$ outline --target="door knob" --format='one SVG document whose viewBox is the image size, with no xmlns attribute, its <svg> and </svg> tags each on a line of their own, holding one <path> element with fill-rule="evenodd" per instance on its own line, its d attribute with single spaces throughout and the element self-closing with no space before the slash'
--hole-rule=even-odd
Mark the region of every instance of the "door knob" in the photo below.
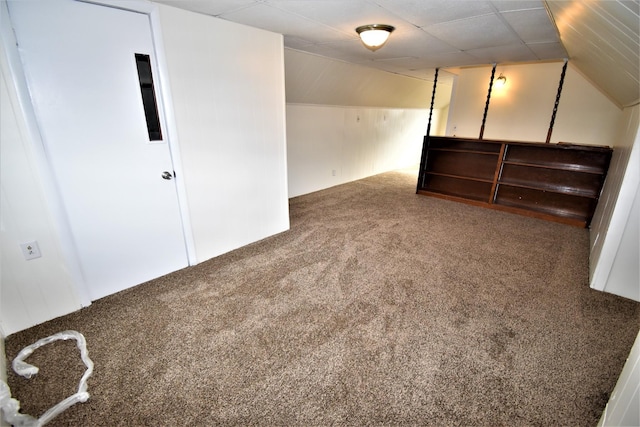
<svg viewBox="0 0 640 427">
<path fill-rule="evenodd" d="M 162 176 L 163 179 L 167 180 L 171 180 L 173 178 L 173 174 L 172 173 L 168 171 L 164 171 L 161 176 Z"/>
</svg>

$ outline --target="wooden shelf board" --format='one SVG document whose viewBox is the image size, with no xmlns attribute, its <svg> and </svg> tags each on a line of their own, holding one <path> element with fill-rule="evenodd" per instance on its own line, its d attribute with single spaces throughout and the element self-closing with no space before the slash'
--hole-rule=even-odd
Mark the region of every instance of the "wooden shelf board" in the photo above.
<svg viewBox="0 0 640 427">
<path fill-rule="evenodd" d="M 421 189 L 417 191 L 417 194 L 435 197 L 448 200 L 481 206 L 485 206 L 488 205 L 487 201 L 489 196 L 472 198 L 469 196 L 462 196 L 456 195 L 449 193 L 436 191 L 432 190 L 427 190 Z"/>
<path fill-rule="evenodd" d="M 516 204 L 511 204 L 504 201 L 496 201 L 492 206 L 503 210 L 507 210 L 546 219 L 555 218 L 558 222 L 579 224 L 580 226 L 585 227 L 587 223 L 582 214 L 577 214 L 568 210 L 558 209 L 550 209 L 539 206 L 535 208 L 530 205 L 526 207 L 521 207 Z"/>
<path fill-rule="evenodd" d="M 477 140 L 476 139 L 449 137 L 440 137 L 434 136 L 430 138 L 430 144 L 429 149 L 453 149 L 465 151 L 477 151 L 490 154 L 498 154 L 501 150 L 502 143 L 498 142 Z"/>
<path fill-rule="evenodd" d="M 571 216 L 559 216 L 550 214 L 543 212 L 519 208 L 511 206 L 496 204 L 491 204 L 490 208 L 497 210 L 508 212 L 521 215 L 569 225 L 582 228 L 586 228 L 588 225 L 587 221 L 582 217 L 578 218 Z"/>
<path fill-rule="evenodd" d="M 490 203 L 478 200 L 469 199 L 464 197 L 455 196 L 426 190 L 418 190 L 416 194 L 462 203 L 479 207 L 491 209 L 520 215 L 549 221 L 577 227 L 584 228 L 587 226 L 587 222 L 582 218 L 578 218 L 567 216 L 557 216 L 543 212 L 533 211 L 512 206 Z"/>
<path fill-rule="evenodd" d="M 480 178 L 450 174 L 435 172 L 427 170 L 426 173 L 428 175 L 434 175 L 446 177 L 450 178 L 461 179 L 471 181 L 487 183 L 492 184 L 494 180 L 487 178 Z"/>
<path fill-rule="evenodd" d="M 563 171 L 580 172 L 590 174 L 596 174 L 598 175 L 603 173 L 603 170 L 601 168 L 597 168 L 581 165 L 562 163 L 544 163 L 526 162 L 513 160 L 509 160 L 505 159 L 502 163 L 511 165 L 550 169 Z"/>
<path fill-rule="evenodd" d="M 508 186 L 521 188 L 545 192 L 550 192 L 559 194 L 568 195 L 593 199 L 597 198 L 598 193 L 590 190 L 577 189 L 573 187 L 565 186 L 562 187 L 558 186 L 546 186 L 540 185 L 536 186 L 523 184 L 514 181 L 504 180 L 499 180 L 497 184 Z"/>
<path fill-rule="evenodd" d="M 449 152 L 466 153 L 473 154 L 490 155 L 495 157 L 499 156 L 499 153 L 497 152 L 480 151 L 463 149 L 455 149 L 436 147 L 432 147 L 434 148 L 430 148 L 430 151 L 440 151 Z"/>
</svg>

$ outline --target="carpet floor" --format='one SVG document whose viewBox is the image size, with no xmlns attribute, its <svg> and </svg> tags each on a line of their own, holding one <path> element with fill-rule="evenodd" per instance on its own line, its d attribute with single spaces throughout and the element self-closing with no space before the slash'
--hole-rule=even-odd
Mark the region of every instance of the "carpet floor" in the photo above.
<svg viewBox="0 0 640 427">
<path fill-rule="evenodd" d="M 592 290 L 588 285 L 589 236 L 587 230 L 415 194 L 416 173 L 395 171 L 290 199 L 291 230 L 97 301 L 85 309 L 9 336 L 5 343 L 9 361 L 24 347 L 39 339 L 70 328 L 85 335 L 95 370 L 88 382 L 89 402 L 76 404 L 53 420 L 50 425 L 100 426 L 257 425 L 261 426 L 390 425 L 463 426 L 595 426 L 621 371 L 640 326 L 640 303 Z M 40 374 L 29 381 L 9 372 L 9 386 L 25 412 L 36 417 L 74 391 L 84 368 L 74 341 L 60 341 L 37 350 L 27 361 L 41 368 Z"/>
</svg>

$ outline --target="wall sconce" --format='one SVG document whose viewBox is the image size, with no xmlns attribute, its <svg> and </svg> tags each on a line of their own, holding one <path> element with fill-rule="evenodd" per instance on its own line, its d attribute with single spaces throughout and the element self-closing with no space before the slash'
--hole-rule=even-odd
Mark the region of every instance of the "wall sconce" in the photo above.
<svg viewBox="0 0 640 427">
<path fill-rule="evenodd" d="M 507 79 L 506 78 L 501 72 L 499 76 L 496 80 L 495 83 L 495 84 L 497 88 L 501 88 L 505 86 L 506 84 Z"/>
<path fill-rule="evenodd" d="M 395 30 L 394 26 L 382 24 L 370 24 L 357 27 L 355 30 L 359 35 L 361 40 L 366 47 L 371 50 L 374 51 L 378 49 L 384 45 L 388 39 L 390 34 Z"/>
</svg>

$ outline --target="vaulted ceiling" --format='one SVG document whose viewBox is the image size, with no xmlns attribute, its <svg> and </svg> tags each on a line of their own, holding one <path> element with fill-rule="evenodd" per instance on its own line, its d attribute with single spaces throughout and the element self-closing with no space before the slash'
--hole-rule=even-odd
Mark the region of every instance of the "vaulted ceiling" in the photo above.
<svg viewBox="0 0 640 427">
<path fill-rule="evenodd" d="M 452 69 L 469 66 L 569 59 L 581 72 L 620 106 L 634 105 L 640 98 L 640 0 L 491 0 L 168 0 L 154 1 L 283 34 L 284 47 L 416 78 L 432 81 L 435 68 Z M 375 52 L 365 49 L 354 30 L 357 26 L 374 23 L 393 25 L 396 29 L 385 46 Z"/>
</svg>

